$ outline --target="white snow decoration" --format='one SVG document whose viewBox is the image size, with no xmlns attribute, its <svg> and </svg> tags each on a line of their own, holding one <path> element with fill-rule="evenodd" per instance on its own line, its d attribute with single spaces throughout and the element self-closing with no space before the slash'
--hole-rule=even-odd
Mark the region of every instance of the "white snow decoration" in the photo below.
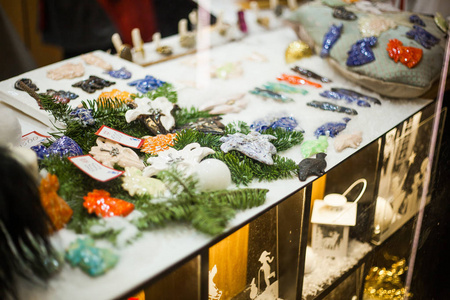
<svg viewBox="0 0 450 300">
<path fill-rule="evenodd" d="M 161 114 L 160 120 L 165 129 L 169 131 L 171 129 L 175 126 L 175 120 L 171 113 L 174 108 L 174 104 L 169 101 L 166 97 L 159 97 L 153 100 L 146 97 L 141 98 L 136 98 L 133 103 L 137 104 L 137 108 L 128 110 L 125 115 L 126 121 L 129 123 L 135 120 L 142 115 L 151 115 L 157 113 L 157 112 Z"/>
</svg>

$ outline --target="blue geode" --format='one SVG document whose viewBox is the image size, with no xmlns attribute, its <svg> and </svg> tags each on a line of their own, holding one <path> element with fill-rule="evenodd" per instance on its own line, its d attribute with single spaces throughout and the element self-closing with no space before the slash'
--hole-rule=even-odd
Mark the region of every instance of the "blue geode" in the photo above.
<svg viewBox="0 0 450 300">
<path fill-rule="evenodd" d="M 127 84 L 131 86 L 136 86 L 136 89 L 140 92 L 144 94 L 148 92 L 156 89 L 160 87 L 166 83 L 167 82 L 157 79 L 150 75 L 146 75 L 144 79 L 138 79 Z"/>
<path fill-rule="evenodd" d="M 424 47 L 424 48 L 429 49 L 438 43 L 439 43 L 440 39 L 436 37 L 421 27 L 416 25 L 413 25 L 413 29 L 407 32 L 406 31 L 406 36 L 411 39 L 413 39 Z"/>
<path fill-rule="evenodd" d="M 320 57 L 324 58 L 329 56 L 331 49 L 338 39 L 340 38 L 343 26 L 342 22 L 341 24 L 337 25 L 331 25 L 328 32 L 325 34 L 322 47 L 321 54 L 320 52 Z"/>
<path fill-rule="evenodd" d="M 371 48 L 374 47 L 377 42 L 377 37 L 373 36 L 371 37 L 367 37 L 357 41 L 356 43 L 351 46 L 351 48 L 348 52 L 347 66 L 358 66 L 366 64 L 371 62 L 375 60 L 374 54 Z"/>
</svg>

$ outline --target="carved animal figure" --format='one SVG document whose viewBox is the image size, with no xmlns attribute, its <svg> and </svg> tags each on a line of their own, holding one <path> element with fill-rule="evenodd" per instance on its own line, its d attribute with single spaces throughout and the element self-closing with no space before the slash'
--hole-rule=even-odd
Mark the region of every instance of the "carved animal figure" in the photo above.
<svg viewBox="0 0 450 300">
<path fill-rule="evenodd" d="M 362 141 L 362 131 L 358 131 L 352 134 L 341 134 L 336 137 L 334 143 L 334 147 L 337 152 L 340 152 L 347 148 L 351 147 L 356 149 L 360 144 Z"/>
<path fill-rule="evenodd" d="M 299 166 L 299 170 L 298 175 L 300 181 L 304 181 L 310 176 L 321 176 L 325 173 L 325 169 L 327 165 L 326 161 L 325 160 L 326 154 L 321 152 L 316 154 L 316 158 L 307 158 L 301 161 L 298 166 Z"/>
</svg>

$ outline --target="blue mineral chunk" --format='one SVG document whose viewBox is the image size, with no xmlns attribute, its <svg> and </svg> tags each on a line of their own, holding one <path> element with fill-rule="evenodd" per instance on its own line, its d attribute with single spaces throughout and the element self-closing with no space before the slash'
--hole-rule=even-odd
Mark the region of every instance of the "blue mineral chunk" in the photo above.
<svg viewBox="0 0 450 300">
<path fill-rule="evenodd" d="M 279 93 L 277 93 L 267 89 L 262 89 L 257 87 L 249 93 L 260 96 L 264 98 L 270 98 L 276 101 L 281 102 L 290 102 L 295 101 L 291 98 L 286 96 Z"/>
<path fill-rule="evenodd" d="M 268 120 L 264 119 L 261 119 L 256 121 L 250 125 L 250 129 L 260 132 L 269 129 L 272 124 L 272 122 Z"/>
<path fill-rule="evenodd" d="M 411 39 L 413 39 L 424 47 L 424 48 L 429 49 L 438 43 L 439 43 L 440 39 L 436 37 L 421 27 L 416 25 L 414 25 L 412 30 L 406 32 L 406 36 Z"/>
<path fill-rule="evenodd" d="M 38 159 L 40 160 L 44 159 L 44 158 L 49 156 L 49 154 L 48 149 L 44 146 L 40 144 L 39 145 L 33 146 L 31 148 L 36 154 Z"/>
<path fill-rule="evenodd" d="M 138 79 L 127 84 L 131 86 L 136 86 L 136 89 L 140 92 L 144 94 L 148 92 L 156 89 L 160 87 L 166 83 L 166 82 L 155 78 L 155 77 L 148 75 L 146 75 L 144 79 Z"/>
<path fill-rule="evenodd" d="M 338 100 L 346 100 L 347 103 L 355 103 L 359 106 L 364 107 L 371 107 L 370 103 L 369 103 L 365 100 L 337 91 L 332 91 L 326 90 L 318 94 L 320 95 L 320 96 L 331 99 Z"/>
<path fill-rule="evenodd" d="M 377 42 L 377 37 L 373 36 L 371 37 L 367 37 L 357 41 L 356 43 L 351 46 L 351 48 L 348 52 L 347 66 L 358 66 L 366 64 L 371 62 L 375 60 L 374 54 L 371 48 L 374 47 Z"/>
<path fill-rule="evenodd" d="M 360 99 L 361 100 L 368 101 L 378 105 L 381 105 L 381 101 L 378 99 L 374 97 L 368 96 L 364 94 L 360 93 L 350 89 L 340 88 L 331 88 L 331 91 L 336 92 Z"/>
<path fill-rule="evenodd" d="M 127 79 L 131 78 L 132 75 L 130 71 L 129 71 L 124 67 L 123 67 L 118 70 L 112 70 L 107 72 L 111 77 L 121 79 Z"/>
<path fill-rule="evenodd" d="M 328 136 L 332 138 L 336 137 L 338 134 L 346 128 L 346 124 L 350 121 L 350 118 L 344 118 L 343 121 L 345 122 L 329 122 L 324 124 L 318 128 L 316 130 L 314 134 L 317 137 L 324 135 Z"/>
<path fill-rule="evenodd" d="M 79 121 L 84 127 L 88 125 L 94 125 L 95 123 L 95 121 L 93 117 L 92 116 L 92 111 L 91 109 L 81 108 L 77 108 L 77 109 L 70 112 L 69 115 L 70 116 L 75 120 Z"/>
<path fill-rule="evenodd" d="M 410 23 L 416 24 L 421 26 L 426 27 L 426 25 L 422 19 L 416 14 L 411 14 L 413 15 L 410 15 L 409 19 Z"/>
<path fill-rule="evenodd" d="M 81 148 L 75 141 L 70 138 L 66 136 L 63 136 L 55 141 L 49 148 L 48 146 L 48 153 L 51 155 L 59 155 L 60 157 L 69 156 L 76 156 L 83 155 L 82 149 Z"/>
<path fill-rule="evenodd" d="M 337 25 L 331 25 L 328 32 L 325 34 L 323 42 L 322 49 L 320 55 L 322 58 L 327 57 L 329 56 L 331 49 L 336 42 L 340 38 L 343 26 L 342 22 L 341 24 Z"/>
<path fill-rule="evenodd" d="M 298 123 L 296 119 L 292 117 L 282 117 L 272 123 L 270 127 L 274 129 L 278 128 L 282 128 L 286 130 L 287 131 L 293 131 L 298 125 Z"/>
</svg>

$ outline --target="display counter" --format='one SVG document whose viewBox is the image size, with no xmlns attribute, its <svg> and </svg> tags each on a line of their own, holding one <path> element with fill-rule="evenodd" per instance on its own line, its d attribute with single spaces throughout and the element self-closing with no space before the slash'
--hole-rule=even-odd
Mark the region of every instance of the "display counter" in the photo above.
<svg viewBox="0 0 450 300">
<path fill-rule="evenodd" d="M 403 164 L 414 155 L 426 157 L 434 111 L 434 102 L 429 99 L 391 99 L 379 96 L 375 91 L 366 90 L 340 76 L 325 60 L 315 55 L 288 64 L 285 60 L 286 46 L 299 38 L 291 28 L 282 27 L 250 35 L 237 41 L 144 67 L 100 51 L 93 52 L 112 65 L 114 70 L 126 67 L 132 74 L 131 80 L 113 79 L 117 84 L 104 90 L 114 88 L 136 92 L 127 82 L 149 75 L 172 84 L 178 95 L 178 107 L 200 107 L 211 100 L 232 99 L 242 94 L 248 105 L 241 112 L 224 114 L 221 121 L 225 124 L 241 121 L 250 124 L 269 115 L 286 115 L 296 118 L 303 133 L 303 141 L 315 140 L 314 131 L 326 122 L 342 122 L 345 114 L 321 110 L 305 104 L 314 100 L 324 100 L 319 93 L 332 87 L 351 89 L 380 99 L 381 105 L 359 107 L 352 103 L 347 105 L 357 110 L 357 115 L 350 116 L 345 132 L 362 132 L 362 141 L 356 149 L 349 148 L 337 153 L 331 139 L 326 152 L 326 175 L 320 178 L 312 175 L 302 182 L 297 177 L 269 181 L 252 181 L 247 187 L 268 189 L 265 202 L 259 206 L 239 211 L 220 234 L 208 235 L 198 231 L 188 224 L 172 222 L 163 228 L 142 231 L 137 237 L 119 245 L 101 239 L 97 240 L 97 245 L 114 250 L 120 258 L 116 266 L 104 274 L 94 278 L 67 264 L 46 284 L 40 285 L 20 280 L 18 287 L 20 299 L 124 299 L 141 290 L 149 291 L 167 278 L 173 278 L 173 285 L 165 284 L 166 296 L 194 297 L 214 299 L 265 299 L 263 293 L 284 299 L 312 298 L 343 275 L 358 267 L 372 250 L 417 213 L 418 208 L 410 208 L 407 215 L 389 232 L 374 233 L 375 208 L 378 196 L 389 190 L 383 187 L 393 183 L 384 176 L 406 176 L 411 165 Z M 312 225 L 310 221 L 314 201 L 330 193 L 344 193 L 347 187 L 363 176 L 368 183 L 363 197 L 359 203 L 355 227 L 351 227 L 348 239 L 348 252 L 340 259 L 323 259 L 316 253 L 316 270 L 327 269 L 324 274 L 314 273 L 320 280 L 304 274 L 307 245 L 311 245 Z M 35 100 L 25 93 L 14 89 L 15 82 L 21 78 L 29 78 L 43 91 L 50 88 L 76 91 L 71 85 L 80 79 L 64 79 L 57 82 L 46 77 L 48 71 L 68 62 L 82 63 L 80 56 L 29 72 L 0 83 L 0 98 L 6 107 L 15 107 L 14 113 L 21 123 L 23 135 L 33 131 L 49 135 L 57 125 L 47 112 L 40 110 Z M 249 91 L 268 82 L 277 82 L 277 77 L 284 73 L 293 74 L 290 69 L 295 65 L 312 70 L 331 79 L 333 83 L 323 83 L 321 88 L 306 85 L 300 86 L 307 94 L 289 94 L 294 101 L 283 103 L 253 95 Z M 52 235 L 51 239 L 56 248 L 63 252 L 79 235 L 68 229 L 63 229 Z M 302 162 L 301 146 L 297 145 L 278 154 L 298 163 Z M 90 94 L 76 89 L 80 97 L 69 103 L 75 108 L 83 100 L 96 99 L 103 90 Z M 224 78 L 211 76 L 218 67 L 233 63 L 233 70 Z M 91 74 L 111 80 L 101 68 L 86 65 L 84 78 Z M 418 151 L 413 145 L 424 144 Z M 387 192 L 385 199 L 393 196 Z M 145 299 L 152 299 L 149 292 Z M 394 165 L 389 164 L 388 157 Z"/>
</svg>

